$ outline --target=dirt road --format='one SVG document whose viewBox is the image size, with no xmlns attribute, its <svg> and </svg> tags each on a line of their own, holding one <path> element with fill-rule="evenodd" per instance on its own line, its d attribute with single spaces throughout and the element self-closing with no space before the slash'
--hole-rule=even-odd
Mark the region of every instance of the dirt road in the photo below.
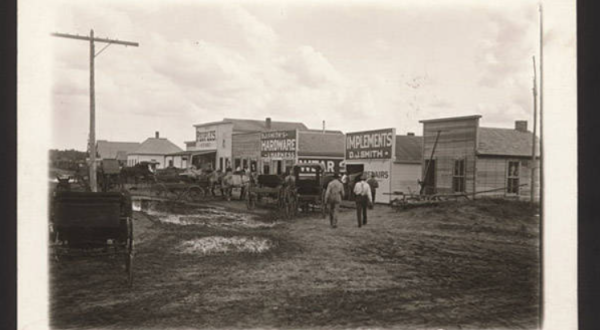
<svg viewBox="0 0 600 330">
<path fill-rule="evenodd" d="M 539 258 L 538 253 L 538 219 L 526 203 L 501 201 L 477 201 L 395 213 L 386 206 L 377 206 L 370 214 L 368 225 L 358 229 L 353 210 L 343 210 L 336 229 L 329 228 L 328 221 L 316 215 L 285 221 L 265 212 L 253 217 L 235 210 L 243 209 L 241 204 L 230 208 L 201 208 L 197 206 L 154 205 L 135 213 L 136 255 L 134 267 L 135 281 L 131 290 L 124 283 L 125 278 L 120 260 L 70 260 L 51 264 L 51 316 L 55 328 L 325 328 L 479 329 L 486 328 L 536 328 L 538 315 Z"/>
</svg>

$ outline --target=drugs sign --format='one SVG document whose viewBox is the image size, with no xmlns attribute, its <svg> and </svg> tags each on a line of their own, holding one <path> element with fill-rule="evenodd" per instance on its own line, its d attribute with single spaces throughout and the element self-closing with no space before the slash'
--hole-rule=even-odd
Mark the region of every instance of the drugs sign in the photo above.
<svg viewBox="0 0 600 330">
<path fill-rule="evenodd" d="M 217 129 L 213 125 L 208 127 L 198 127 L 196 131 L 196 148 L 199 150 L 213 150 L 217 149 Z"/>
<path fill-rule="evenodd" d="M 296 130 L 291 130 L 289 131 L 279 131 L 263 132 L 261 136 L 261 157 L 266 158 L 295 159 L 297 147 Z"/>
<path fill-rule="evenodd" d="M 395 129 L 386 129 L 362 132 L 347 133 L 346 138 L 346 160 L 361 159 L 391 159 L 394 157 L 395 133 Z"/>
</svg>

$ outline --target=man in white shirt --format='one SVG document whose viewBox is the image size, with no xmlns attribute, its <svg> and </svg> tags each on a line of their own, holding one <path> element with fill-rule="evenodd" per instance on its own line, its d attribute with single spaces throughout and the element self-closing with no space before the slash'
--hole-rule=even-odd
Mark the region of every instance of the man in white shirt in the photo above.
<svg viewBox="0 0 600 330">
<path fill-rule="evenodd" d="M 369 184 L 365 180 L 364 174 L 357 177 L 357 182 L 354 187 L 354 190 L 357 214 L 358 225 L 359 229 L 362 225 L 367 225 L 367 209 L 372 203 L 372 197 L 370 188 Z"/>
<path fill-rule="evenodd" d="M 346 200 L 349 196 L 349 176 L 345 173 L 347 172 L 343 172 L 343 173 L 340 180 L 344 188 L 344 193 Z"/>
</svg>

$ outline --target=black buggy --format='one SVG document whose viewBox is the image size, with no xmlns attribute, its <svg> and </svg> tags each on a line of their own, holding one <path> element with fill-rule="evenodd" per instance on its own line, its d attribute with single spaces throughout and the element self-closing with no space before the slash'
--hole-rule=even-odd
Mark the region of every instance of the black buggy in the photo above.
<svg viewBox="0 0 600 330">
<path fill-rule="evenodd" d="M 51 247 L 51 252 L 55 259 L 59 260 L 65 257 L 84 257 L 113 255 L 123 257 L 128 284 L 132 285 L 133 239 L 132 204 L 129 196 L 119 192 L 93 192 L 55 191 L 52 198 L 50 217 Z"/>
</svg>

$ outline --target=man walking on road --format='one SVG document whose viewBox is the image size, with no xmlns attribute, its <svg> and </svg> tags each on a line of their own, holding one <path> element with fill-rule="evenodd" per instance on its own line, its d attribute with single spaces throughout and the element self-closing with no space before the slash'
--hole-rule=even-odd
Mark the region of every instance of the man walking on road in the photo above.
<svg viewBox="0 0 600 330">
<path fill-rule="evenodd" d="M 367 209 L 372 203 L 372 197 L 369 184 L 365 180 L 364 175 L 362 175 L 357 177 L 357 182 L 354 187 L 354 190 L 357 214 L 358 225 L 359 229 L 362 225 L 367 225 Z"/>
<path fill-rule="evenodd" d="M 367 182 L 370 187 L 372 199 L 372 203 L 374 204 L 375 203 L 376 191 L 377 187 L 378 189 L 378 182 L 376 179 L 374 174 L 371 174 L 371 176 L 369 180 Z"/>
<path fill-rule="evenodd" d="M 345 194 L 343 184 L 339 180 L 338 174 L 334 174 L 333 179 L 328 185 L 325 195 L 325 202 L 327 203 L 329 210 L 330 223 L 332 228 L 337 228 L 338 212 L 340 203 L 341 203 Z"/>
</svg>

